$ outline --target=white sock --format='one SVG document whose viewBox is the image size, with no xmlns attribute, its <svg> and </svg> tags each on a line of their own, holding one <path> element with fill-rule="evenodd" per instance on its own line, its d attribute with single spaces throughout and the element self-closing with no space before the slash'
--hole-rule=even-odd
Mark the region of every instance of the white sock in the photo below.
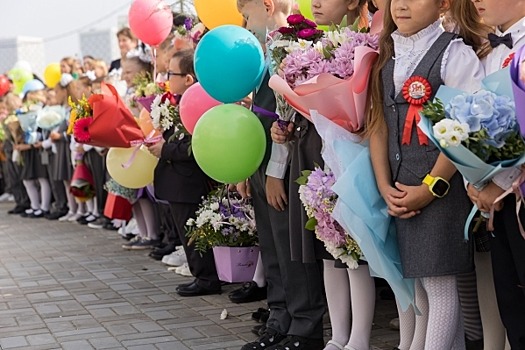
<svg viewBox="0 0 525 350">
<path fill-rule="evenodd" d="M 416 305 L 421 314 L 419 315 L 415 315 L 414 333 L 411 345 L 409 350 L 420 350 L 425 348 L 425 344 L 426 340 L 427 332 L 429 309 L 429 304 L 426 292 L 422 284 L 421 279 L 416 279 L 415 283 L 416 301 Z"/>
<path fill-rule="evenodd" d="M 133 204 L 132 209 L 133 217 L 135 218 L 140 237 L 147 237 L 147 229 L 145 221 L 143 217 L 142 210 L 139 200 Z"/>
<path fill-rule="evenodd" d="M 264 268 L 262 263 L 261 254 L 259 253 L 258 259 L 256 267 L 252 281 L 253 280 L 257 285 L 257 286 L 261 288 L 266 286 L 266 280 L 264 272 Z"/>
<path fill-rule="evenodd" d="M 35 211 L 40 209 L 40 197 L 36 180 L 23 180 L 23 183 L 26 190 L 28 196 L 30 200 L 30 204 L 31 208 Z"/>
<path fill-rule="evenodd" d="M 69 210 L 70 213 L 76 213 L 78 209 L 78 204 L 75 199 L 75 198 L 70 192 L 70 185 L 69 181 L 63 181 L 66 193 Z"/>
<path fill-rule="evenodd" d="M 357 350 L 368 350 L 370 347 L 370 339 L 375 307 L 375 284 L 373 279 L 370 274 L 368 265 L 360 265 L 357 270 L 347 269 L 349 280 L 351 301 L 352 321 L 352 326 L 350 334 L 350 338 L 347 344 L 350 348 Z"/>
<path fill-rule="evenodd" d="M 90 214 L 94 213 L 94 197 L 85 202 L 87 209 L 87 213 L 85 214 Z"/>
<path fill-rule="evenodd" d="M 334 260 L 323 260 L 324 270 L 323 268 L 324 283 L 332 331 L 332 336 L 331 340 L 343 346 L 347 343 L 350 337 L 350 318 L 351 314 L 350 307 L 350 285 L 347 270 L 342 268 L 334 268 Z M 323 350 L 337 350 L 336 346 L 328 344 Z"/>
<path fill-rule="evenodd" d="M 146 228 L 147 233 L 147 237 L 152 240 L 157 240 L 159 236 L 158 233 L 158 227 L 157 223 L 153 204 L 150 200 L 145 198 L 138 199 L 141 209 Z"/>
<path fill-rule="evenodd" d="M 438 277 L 428 277 L 422 278 L 422 283 L 427 293 L 429 305 L 428 322 L 426 337 L 425 350 L 441 350 L 445 349 L 458 350 L 465 350 L 463 322 L 461 316 L 459 299 L 457 289 L 456 276 L 440 276 Z"/>
<path fill-rule="evenodd" d="M 52 195 L 51 188 L 48 179 L 44 178 L 38 178 L 39 186 L 40 184 L 41 201 L 40 206 L 42 211 L 48 211 L 50 210 L 50 206 Z"/>
</svg>

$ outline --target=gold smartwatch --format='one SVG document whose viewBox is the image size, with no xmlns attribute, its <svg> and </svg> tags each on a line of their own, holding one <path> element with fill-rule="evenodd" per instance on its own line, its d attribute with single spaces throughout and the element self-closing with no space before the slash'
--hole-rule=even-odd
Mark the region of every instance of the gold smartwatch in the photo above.
<svg viewBox="0 0 525 350">
<path fill-rule="evenodd" d="M 438 198 L 442 198 L 448 193 L 450 186 L 449 182 L 442 178 L 438 176 L 433 176 L 429 174 L 427 174 L 423 180 L 422 183 L 426 184 L 429 188 L 429 190 L 432 194 L 434 196 Z"/>
</svg>

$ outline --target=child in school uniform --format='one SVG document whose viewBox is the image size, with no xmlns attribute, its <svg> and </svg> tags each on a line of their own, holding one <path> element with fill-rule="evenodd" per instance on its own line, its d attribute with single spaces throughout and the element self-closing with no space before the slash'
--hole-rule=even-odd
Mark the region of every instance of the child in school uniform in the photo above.
<svg viewBox="0 0 525 350">
<path fill-rule="evenodd" d="M 470 205 L 461 176 L 452 165 L 425 136 L 417 132 L 417 124 L 407 117 L 411 99 L 431 100 L 441 84 L 471 92 L 479 90 L 483 69 L 475 52 L 454 34 L 445 32 L 439 17 L 451 7 L 449 0 L 421 0 L 415 1 L 389 0 L 384 15 L 384 26 L 380 41 L 380 53 L 372 74 L 371 87 L 372 107 L 367 131 L 370 136 L 370 153 L 378 187 L 388 206 L 389 214 L 394 215 L 404 277 L 416 279 L 416 305 L 422 314 L 416 316 L 411 307 L 405 312 L 400 309 L 401 329 L 401 341 L 398 349 L 465 349 L 465 344 L 455 275 L 472 271 L 473 267 L 471 246 L 463 240 L 463 225 L 470 209 Z M 413 326 L 408 325 L 411 318 Z"/>
<path fill-rule="evenodd" d="M 475 202 L 480 210 L 488 212 L 494 204 L 496 211 L 494 218 L 494 231 L 490 241 L 494 282 L 500 315 L 507 332 L 507 336 L 512 349 L 525 349 L 525 240 L 520 233 L 516 210 L 516 201 L 512 194 L 495 204 L 494 202 L 505 190 L 509 189 L 522 171 L 518 168 L 498 174 L 480 193 L 471 185 L 468 190 L 470 198 Z M 525 0 L 472 0 L 485 23 L 496 28 L 495 34 L 489 34 L 488 39 L 493 50 L 484 61 L 485 73 L 488 75 L 506 67 L 510 62 L 516 49 L 525 45 Z M 525 219 L 525 212 L 522 208 L 518 215 L 522 223 Z"/>
</svg>

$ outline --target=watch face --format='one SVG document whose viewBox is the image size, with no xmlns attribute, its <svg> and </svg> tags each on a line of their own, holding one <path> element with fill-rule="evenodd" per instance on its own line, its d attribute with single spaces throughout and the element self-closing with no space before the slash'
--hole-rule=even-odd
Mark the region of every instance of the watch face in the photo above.
<svg viewBox="0 0 525 350">
<path fill-rule="evenodd" d="M 432 189 L 434 193 L 439 196 L 444 196 L 447 192 L 449 188 L 449 184 L 445 181 L 440 179 L 437 179 Z"/>
</svg>

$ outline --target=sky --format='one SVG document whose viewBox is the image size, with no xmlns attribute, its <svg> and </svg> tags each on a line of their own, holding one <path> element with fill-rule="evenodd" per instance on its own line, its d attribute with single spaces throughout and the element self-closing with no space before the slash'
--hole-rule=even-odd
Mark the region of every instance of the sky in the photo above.
<svg viewBox="0 0 525 350">
<path fill-rule="evenodd" d="M 77 33 L 94 29 L 106 29 L 117 26 L 119 16 L 126 16 L 132 1 L 128 0 L 19 0 L 15 1 L 9 0 L 0 0 L 0 38 L 9 38 L 20 36 L 40 37 L 45 39 L 45 62 L 58 62 L 62 57 L 80 55 L 79 37 Z"/>
</svg>

